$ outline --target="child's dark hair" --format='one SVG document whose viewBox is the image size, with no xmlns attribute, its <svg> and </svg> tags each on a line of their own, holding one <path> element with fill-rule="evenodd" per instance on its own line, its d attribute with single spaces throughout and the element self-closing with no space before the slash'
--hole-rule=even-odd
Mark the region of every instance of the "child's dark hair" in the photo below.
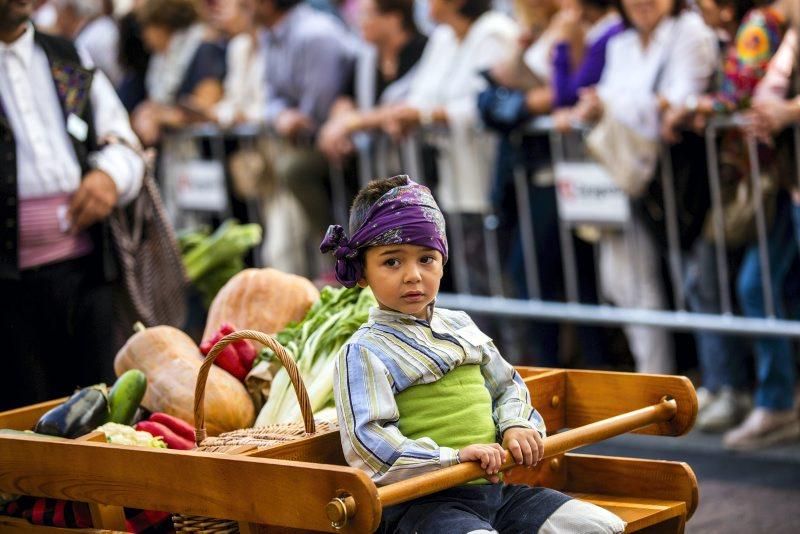
<svg viewBox="0 0 800 534">
<path fill-rule="evenodd" d="M 372 180 L 357 193 L 350 210 L 349 223 L 350 236 L 352 235 L 360 228 L 364 221 L 368 211 L 383 195 L 392 189 L 409 184 L 409 178 L 405 175 L 400 175 L 389 178 Z"/>
</svg>

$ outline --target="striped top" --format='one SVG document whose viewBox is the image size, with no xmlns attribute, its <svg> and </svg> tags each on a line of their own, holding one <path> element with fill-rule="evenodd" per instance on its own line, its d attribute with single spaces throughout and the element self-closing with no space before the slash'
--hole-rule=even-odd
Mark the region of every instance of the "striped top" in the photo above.
<svg viewBox="0 0 800 534">
<path fill-rule="evenodd" d="M 406 314 L 373 308 L 367 321 L 342 348 L 338 356 L 334 373 L 334 392 L 343 450 L 349 465 L 364 470 L 377 485 L 384 485 L 456 464 L 458 451 L 447 447 L 440 447 L 430 438 L 411 440 L 402 435 L 398 428 L 399 411 L 394 396 L 412 386 L 437 381 L 454 368 L 463 364 L 479 364 L 492 400 L 493 417 L 498 433 L 498 442 L 506 429 L 514 426 L 533 428 L 545 436 L 545 424 L 539 413 L 531 406 L 529 392 L 520 375 L 501 356 L 491 339 L 482 333 L 466 313 L 436 308 L 429 323 Z"/>
</svg>

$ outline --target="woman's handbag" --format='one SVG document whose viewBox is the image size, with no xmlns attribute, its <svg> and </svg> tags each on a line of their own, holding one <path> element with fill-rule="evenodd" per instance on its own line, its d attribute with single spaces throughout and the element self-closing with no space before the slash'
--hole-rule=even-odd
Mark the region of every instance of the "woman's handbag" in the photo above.
<svg viewBox="0 0 800 534">
<path fill-rule="evenodd" d="M 125 315 L 129 325 L 138 320 L 149 326 L 162 325 L 183 326 L 187 314 L 186 295 L 188 281 L 173 227 L 168 219 L 157 187 L 153 178 L 154 154 L 150 152 L 143 155 L 146 168 L 141 189 L 136 199 L 127 207 L 114 210 L 109 218 L 112 239 L 118 262 L 123 289 L 117 311 Z"/>
<path fill-rule="evenodd" d="M 593 158 L 604 166 L 616 184 L 631 198 L 639 198 L 647 189 L 653 178 L 659 156 L 659 142 L 645 137 L 614 117 L 612 113 L 606 112 L 585 139 L 586 147 Z"/>
</svg>

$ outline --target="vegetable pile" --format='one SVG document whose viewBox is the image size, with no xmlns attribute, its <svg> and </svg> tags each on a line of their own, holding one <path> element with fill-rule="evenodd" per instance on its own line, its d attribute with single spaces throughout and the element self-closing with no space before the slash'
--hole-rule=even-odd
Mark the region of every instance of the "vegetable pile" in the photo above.
<svg viewBox="0 0 800 534">
<path fill-rule="evenodd" d="M 188 277 L 201 294 L 206 308 L 227 281 L 245 268 L 243 256 L 252 248 L 262 242 L 262 229 L 257 223 L 240 225 L 236 220 L 230 219 L 223 222 L 212 234 L 208 227 L 185 231 L 177 235 Z"/>
<path fill-rule="evenodd" d="M 368 319 L 369 309 L 377 304 L 371 290 L 355 287 L 350 289 L 326 287 L 321 290 L 320 300 L 316 302 L 302 321 L 290 325 L 276 335 L 277 340 L 284 346 L 295 361 L 308 391 L 313 411 L 317 412 L 333 401 L 333 371 L 338 351 L 355 331 Z M 256 419 L 255 427 L 299 421 L 301 417 L 300 409 L 287 372 L 282 367 L 274 378 L 267 401 Z M 260 358 L 275 357 L 268 348 Z"/>
</svg>

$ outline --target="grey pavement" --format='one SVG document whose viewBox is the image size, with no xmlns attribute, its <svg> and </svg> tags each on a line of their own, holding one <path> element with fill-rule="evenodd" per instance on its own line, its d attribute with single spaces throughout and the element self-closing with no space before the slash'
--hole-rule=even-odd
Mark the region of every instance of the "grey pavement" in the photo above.
<svg viewBox="0 0 800 534">
<path fill-rule="evenodd" d="M 721 444 L 721 436 L 694 431 L 686 436 L 678 438 L 626 434 L 579 450 L 586 453 L 681 461 L 688 462 L 698 478 L 700 497 L 698 509 L 687 525 L 687 533 L 777 533 L 800 533 L 800 442 L 747 453 L 726 451 Z"/>
</svg>

